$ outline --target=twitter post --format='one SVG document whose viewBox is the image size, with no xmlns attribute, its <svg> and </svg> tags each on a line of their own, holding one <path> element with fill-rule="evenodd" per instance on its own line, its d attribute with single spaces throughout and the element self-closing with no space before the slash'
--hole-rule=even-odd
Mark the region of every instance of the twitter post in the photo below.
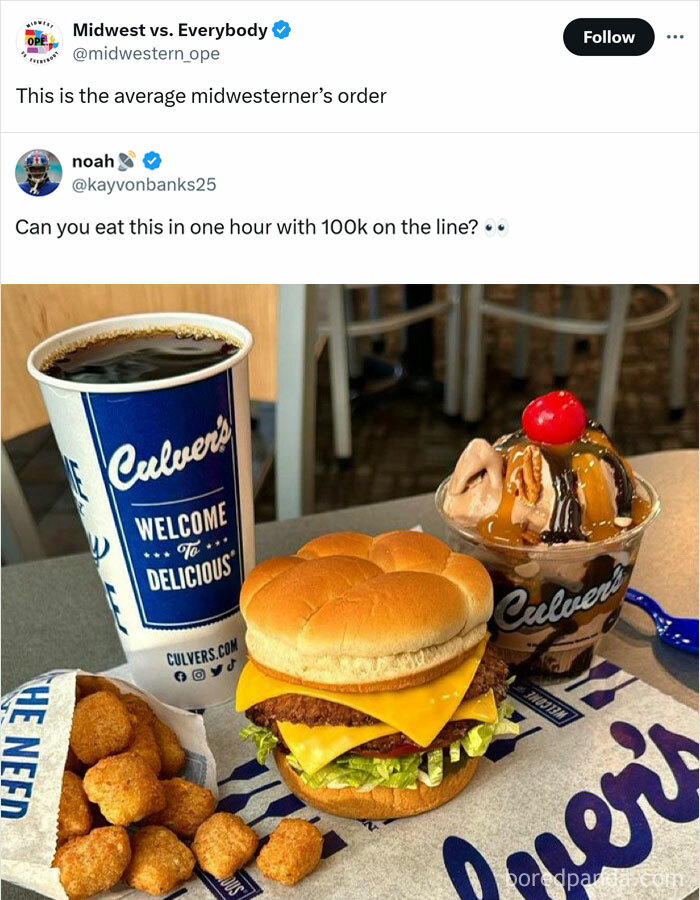
<svg viewBox="0 0 700 900">
<path fill-rule="evenodd" d="M 700 0 L 0 0 L 0 394 L 2 441 L 0 801 L 2 900 L 357 900 L 698 900 L 698 814 L 700 170 Z"/>
</svg>

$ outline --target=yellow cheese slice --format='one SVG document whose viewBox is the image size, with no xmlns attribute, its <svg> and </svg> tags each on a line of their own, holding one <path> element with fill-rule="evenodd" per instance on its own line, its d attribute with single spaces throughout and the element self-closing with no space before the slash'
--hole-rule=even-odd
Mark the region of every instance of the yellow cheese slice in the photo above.
<svg viewBox="0 0 700 900">
<path fill-rule="evenodd" d="M 461 703 L 455 712 L 451 717 L 450 721 L 455 721 L 463 719 L 471 719 L 482 722 L 489 723 L 495 723 L 498 717 L 498 711 L 492 689 L 485 693 L 476 697 Z"/>
<path fill-rule="evenodd" d="M 308 774 L 313 774 L 335 759 L 362 744 L 396 732 L 396 728 L 382 723 L 358 727 L 336 726 L 311 726 L 286 722 L 278 722 L 278 726 L 285 743 Z M 450 720 L 469 719 L 485 722 L 494 722 L 498 716 L 492 690 L 484 694 L 462 703 Z"/>
<path fill-rule="evenodd" d="M 287 746 L 308 774 L 313 774 L 332 761 L 355 747 L 367 742 L 397 732 L 394 727 L 380 723 L 372 725 L 354 727 L 340 726 L 310 726 L 285 722 L 278 722 L 278 727 Z"/>
<path fill-rule="evenodd" d="M 246 664 L 239 679 L 236 695 L 236 709 L 241 712 L 265 700 L 286 694 L 295 694 L 319 698 L 347 706 L 365 713 L 403 733 L 419 746 L 428 746 L 456 710 L 470 685 L 483 655 L 489 638 L 488 633 L 467 658 L 454 669 L 426 684 L 400 690 L 388 690 L 362 694 L 330 691 L 292 684 L 267 675 L 250 662 Z"/>
</svg>

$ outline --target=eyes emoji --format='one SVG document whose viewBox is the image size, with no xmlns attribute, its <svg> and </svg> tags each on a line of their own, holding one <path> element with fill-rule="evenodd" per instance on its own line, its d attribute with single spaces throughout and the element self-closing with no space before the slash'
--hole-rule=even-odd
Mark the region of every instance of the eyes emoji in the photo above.
<svg viewBox="0 0 700 900">
<path fill-rule="evenodd" d="M 500 219 L 496 222 L 494 219 L 488 218 L 484 225 L 485 232 L 487 236 L 492 236 L 496 234 L 503 236 L 507 235 L 509 228 L 508 221 L 505 219 Z"/>
</svg>

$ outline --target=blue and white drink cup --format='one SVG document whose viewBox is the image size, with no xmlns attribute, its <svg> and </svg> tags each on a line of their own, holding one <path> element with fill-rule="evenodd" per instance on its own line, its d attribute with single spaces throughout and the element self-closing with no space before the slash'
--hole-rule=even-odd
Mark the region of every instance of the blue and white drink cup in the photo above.
<svg viewBox="0 0 700 900">
<path fill-rule="evenodd" d="M 231 320 L 203 314 L 162 313 L 117 317 L 74 327 L 42 342 L 29 356 L 28 369 L 40 386 L 77 508 L 135 681 L 167 703 L 184 708 L 202 708 L 230 700 L 245 659 L 244 624 L 239 612 L 239 593 L 246 573 L 255 563 L 248 356 L 254 342 L 248 330 Z M 41 371 L 42 364 L 64 347 L 83 344 L 102 334 L 192 326 L 232 340 L 239 352 L 207 368 L 176 377 L 126 384 L 87 384 L 58 379 Z M 89 640 L 89 623 L 75 623 L 84 629 Z"/>
</svg>

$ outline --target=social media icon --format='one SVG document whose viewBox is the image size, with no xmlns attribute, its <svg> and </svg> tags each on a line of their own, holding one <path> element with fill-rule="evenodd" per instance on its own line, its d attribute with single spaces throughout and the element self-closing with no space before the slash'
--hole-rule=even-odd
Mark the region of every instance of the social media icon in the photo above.
<svg viewBox="0 0 700 900">
<path fill-rule="evenodd" d="M 235 659 L 232 658 L 228 664 L 227 667 L 227 672 L 228 672 L 232 671 L 235 665 Z"/>
<path fill-rule="evenodd" d="M 182 682 L 186 681 L 187 677 L 186 673 L 183 671 L 179 670 L 174 673 L 174 677 L 178 682 Z"/>
<path fill-rule="evenodd" d="M 285 39 L 290 35 L 291 31 L 290 24 L 284 20 L 278 20 L 273 24 L 272 31 L 275 37 L 279 39 Z"/>
<path fill-rule="evenodd" d="M 222 672 L 223 668 L 223 664 L 219 664 L 219 665 L 211 667 L 211 672 L 212 676 L 217 677 Z"/>
<path fill-rule="evenodd" d="M 206 673 L 204 669 L 200 668 L 192 671 L 192 677 L 194 681 L 203 681 L 206 677 Z"/>
<path fill-rule="evenodd" d="M 150 170 L 154 170 L 160 167 L 162 160 L 160 154 L 154 151 L 148 151 L 143 158 L 143 163 L 146 168 Z"/>
</svg>

